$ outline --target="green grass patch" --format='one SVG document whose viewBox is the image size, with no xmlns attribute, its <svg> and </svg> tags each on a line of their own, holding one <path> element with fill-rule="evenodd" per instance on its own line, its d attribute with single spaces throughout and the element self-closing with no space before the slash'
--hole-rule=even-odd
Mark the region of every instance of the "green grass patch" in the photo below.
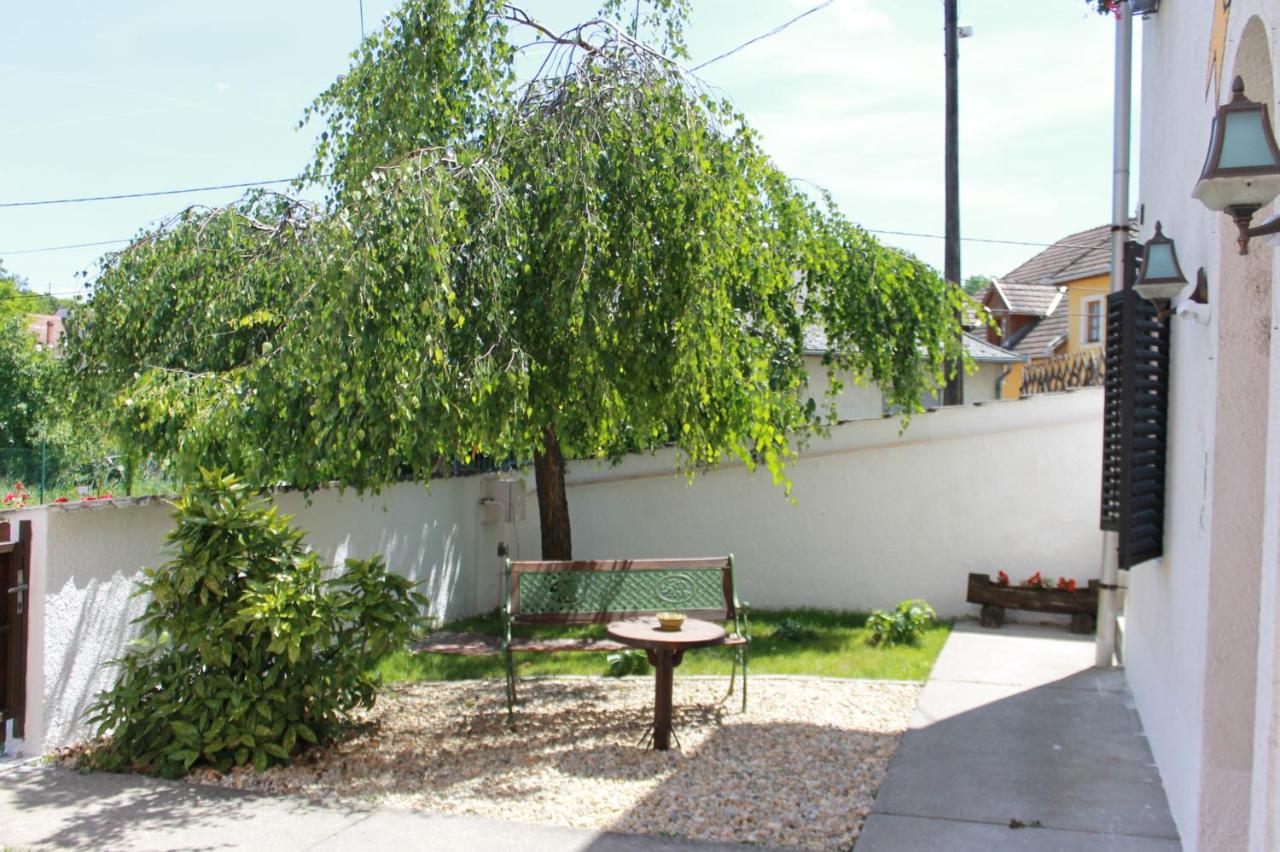
<svg viewBox="0 0 1280 852">
<path fill-rule="evenodd" d="M 928 629 L 919 645 L 882 648 L 867 645 L 866 614 L 809 609 L 751 611 L 749 669 L 754 674 L 792 674 L 866 679 L 925 680 L 951 629 L 950 622 L 939 622 Z M 386 682 L 431 681 L 505 677 L 502 657 L 457 657 L 400 651 L 386 656 L 376 668 Z M 572 652 L 516 654 L 517 675 L 603 675 L 609 670 L 605 653 Z M 730 674 L 732 650 L 709 648 L 688 652 L 679 670 L 681 674 Z M 516 634 L 531 637 L 603 637 L 605 630 L 601 625 L 565 627 L 516 627 Z M 442 631 L 501 635 L 501 619 L 496 613 L 447 624 Z"/>
</svg>

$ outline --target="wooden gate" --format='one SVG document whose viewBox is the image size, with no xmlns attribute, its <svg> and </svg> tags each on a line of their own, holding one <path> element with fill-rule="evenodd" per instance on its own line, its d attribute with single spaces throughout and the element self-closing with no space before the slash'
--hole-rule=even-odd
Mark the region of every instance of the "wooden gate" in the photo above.
<svg viewBox="0 0 1280 852">
<path fill-rule="evenodd" d="M 24 737 L 25 709 L 25 692 L 29 601 L 31 521 L 21 521 L 18 525 L 18 537 L 12 538 L 10 522 L 0 523 L 0 748 L 4 746 L 7 722 L 12 721 L 12 734 L 18 738 Z"/>
</svg>

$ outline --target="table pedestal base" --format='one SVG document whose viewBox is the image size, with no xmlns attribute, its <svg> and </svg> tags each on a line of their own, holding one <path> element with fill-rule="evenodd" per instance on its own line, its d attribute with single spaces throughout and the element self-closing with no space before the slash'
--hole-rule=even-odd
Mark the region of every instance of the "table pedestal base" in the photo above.
<svg viewBox="0 0 1280 852">
<path fill-rule="evenodd" d="M 655 709 L 652 731 L 652 742 L 654 750 L 663 751 L 670 749 L 673 732 L 672 720 L 673 694 L 673 670 L 682 662 L 683 650 L 661 649 L 646 649 L 646 655 L 650 663 L 656 670 Z"/>
</svg>

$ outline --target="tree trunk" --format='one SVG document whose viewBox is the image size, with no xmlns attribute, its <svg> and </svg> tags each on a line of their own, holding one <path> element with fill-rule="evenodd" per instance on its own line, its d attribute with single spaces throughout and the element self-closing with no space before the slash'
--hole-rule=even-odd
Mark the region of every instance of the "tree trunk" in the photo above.
<svg viewBox="0 0 1280 852">
<path fill-rule="evenodd" d="M 564 458 L 554 429 L 547 427 L 543 433 L 544 449 L 534 455 L 535 478 L 540 518 L 541 540 L 541 555 L 544 560 L 572 560 L 571 530 L 565 478 Z"/>
</svg>

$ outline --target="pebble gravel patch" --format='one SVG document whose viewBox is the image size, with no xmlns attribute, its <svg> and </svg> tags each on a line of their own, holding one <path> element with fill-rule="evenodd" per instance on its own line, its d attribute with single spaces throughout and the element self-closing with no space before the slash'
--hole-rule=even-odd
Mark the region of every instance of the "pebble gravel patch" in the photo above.
<svg viewBox="0 0 1280 852">
<path fill-rule="evenodd" d="M 725 701 L 725 678 L 676 678 L 675 723 L 681 747 L 662 754 L 637 746 L 652 716 L 653 679 L 636 677 L 624 679 L 532 679 L 521 682 L 515 732 L 507 726 L 502 682 L 413 683 L 386 688 L 352 736 L 337 744 L 305 753 L 293 765 L 264 772 L 196 770 L 190 782 L 329 800 L 339 798 L 493 819 L 811 849 L 849 849 L 855 841 L 921 690 L 917 684 L 808 678 L 752 678 L 749 711 L 743 715 L 738 695 Z"/>
</svg>

